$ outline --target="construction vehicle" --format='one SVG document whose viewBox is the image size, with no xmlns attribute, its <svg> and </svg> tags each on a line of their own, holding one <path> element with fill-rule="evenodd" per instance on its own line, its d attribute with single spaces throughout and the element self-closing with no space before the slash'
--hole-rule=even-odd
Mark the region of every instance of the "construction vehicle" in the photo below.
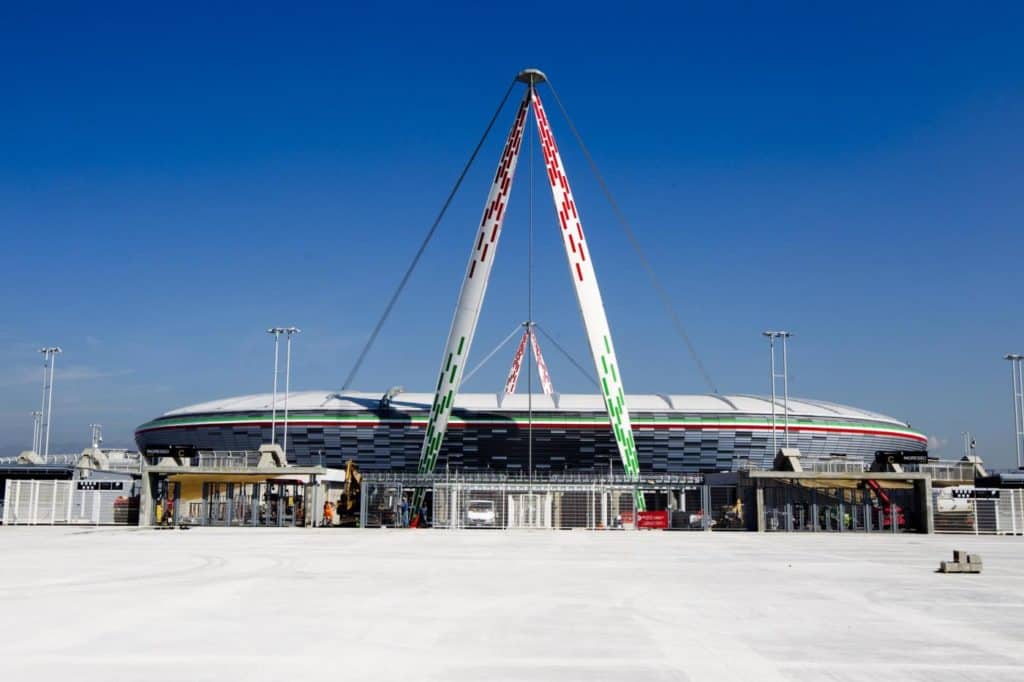
<svg viewBox="0 0 1024 682">
<path fill-rule="evenodd" d="M 882 516 L 882 529 L 892 530 L 893 515 L 895 514 L 897 525 L 897 529 L 906 528 L 906 520 L 903 508 L 893 503 L 887 492 L 873 479 L 864 480 L 864 485 L 873 493 L 877 501 L 881 504 Z"/>
<path fill-rule="evenodd" d="M 359 523 L 360 510 L 361 476 L 354 461 L 350 459 L 346 461 L 344 487 L 338 501 L 338 509 L 339 525 L 346 527 L 357 527 Z"/>
</svg>

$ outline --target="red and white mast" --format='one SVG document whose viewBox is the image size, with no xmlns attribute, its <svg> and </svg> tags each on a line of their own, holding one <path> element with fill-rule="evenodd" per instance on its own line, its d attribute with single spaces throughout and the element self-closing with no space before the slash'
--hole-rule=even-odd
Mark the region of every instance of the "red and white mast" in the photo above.
<svg viewBox="0 0 1024 682">
<path fill-rule="evenodd" d="M 507 396 L 515 393 L 527 342 L 529 341 L 537 366 L 538 373 L 544 395 L 551 395 L 555 393 L 547 368 L 533 329 L 533 322 L 523 323 L 526 328 L 518 346 L 506 383 L 504 392 Z"/>
</svg>

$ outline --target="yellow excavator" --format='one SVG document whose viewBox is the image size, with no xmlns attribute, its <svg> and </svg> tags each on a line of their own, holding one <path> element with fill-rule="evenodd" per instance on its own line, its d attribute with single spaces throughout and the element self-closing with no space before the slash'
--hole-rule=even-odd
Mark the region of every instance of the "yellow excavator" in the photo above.
<svg viewBox="0 0 1024 682">
<path fill-rule="evenodd" d="M 345 471 L 345 481 L 343 490 L 339 500 L 338 506 L 339 526 L 355 527 L 359 525 L 361 481 L 361 475 L 354 461 L 350 459 L 346 462 Z"/>
</svg>

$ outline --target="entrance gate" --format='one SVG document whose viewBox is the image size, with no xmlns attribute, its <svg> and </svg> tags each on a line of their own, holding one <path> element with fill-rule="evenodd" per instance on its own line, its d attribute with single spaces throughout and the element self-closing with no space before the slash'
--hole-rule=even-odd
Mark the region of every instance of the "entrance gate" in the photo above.
<svg viewBox="0 0 1024 682">
<path fill-rule="evenodd" d="M 635 487 L 617 484 L 519 483 L 458 482 L 435 483 L 433 490 L 433 526 L 437 528 L 573 529 L 631 528 L 635 526 Z"/>
<path fill-rule="evenodd" d="M 521 493 L 511 494 L 507 496 L 508 510 L 508 528 L 551 528 L 553 520 L 553 494 L 549 492 L 544 494 L 530 493 Z M 472 514 L 472 504 L 467 510 L 467 514 Z"/>
<path fill-rule="evenodd" d="M 309 507 L 316 485 L 294 480 L 269 479 L 250 482 L 215 480 L 183 485 L 182 481 L 172 481 L 159 485 L 151 521 L 155 525 L 172 525 L 276 527 L 305 526 L 307 518 L 317 518 Z M 183 487 L 200 491 L 199 498 L 183 499 Z"/>
</svg>

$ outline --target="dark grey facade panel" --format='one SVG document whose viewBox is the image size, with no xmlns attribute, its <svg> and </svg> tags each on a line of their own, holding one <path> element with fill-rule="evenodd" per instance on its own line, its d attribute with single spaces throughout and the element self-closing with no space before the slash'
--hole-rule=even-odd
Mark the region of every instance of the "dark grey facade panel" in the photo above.
<svg viewBox="0 0 1024 682">
<path fill-rule="evenodd" d="M 423 429 L 402 424 L 374 427 L 288 426 L 288 460 L 301 465 L 320 464 L 337 467 L 353 458 L 363 471 L 414 471 L 417 465 Z M 634 431 L 641 471 L 663 473 L 691 473 L 730 470 L 738 458 L 769 467 L 773 458 L 771 435 L 762 431 L 655 429 L 644 428 Z M 484 426 L 466 426 L 449 430 L 437 466 L 474 471 L 526 471 L 528 464 L 528 429 L 511 422 L 499 430 Z M 608 427 L 550 429 L 535 423 L 533 430 L 533 463 L 535 468 L 555 472 L 606 472 L 610 460 L 618 468 L 618 451 Z M 196 426 L 140 432 L 136 438 L 140 449 L 160 445 L 189 445 L 208 450 L 254 450 L 270 440 L 270 429 L 250 426 L 230 427 Z M 806 456 L 821 457 L 838 454 L 870 460 L 876 450 L 925 450 L 925 444 L 896 436 L 850 433 L 810 433 L 791 431 L 790 442 Z M 779 432 L 776 445 L 781 446 L 785 437 Z M 278 424 L 278 443 L 282 439 Z"/>
</svg>

